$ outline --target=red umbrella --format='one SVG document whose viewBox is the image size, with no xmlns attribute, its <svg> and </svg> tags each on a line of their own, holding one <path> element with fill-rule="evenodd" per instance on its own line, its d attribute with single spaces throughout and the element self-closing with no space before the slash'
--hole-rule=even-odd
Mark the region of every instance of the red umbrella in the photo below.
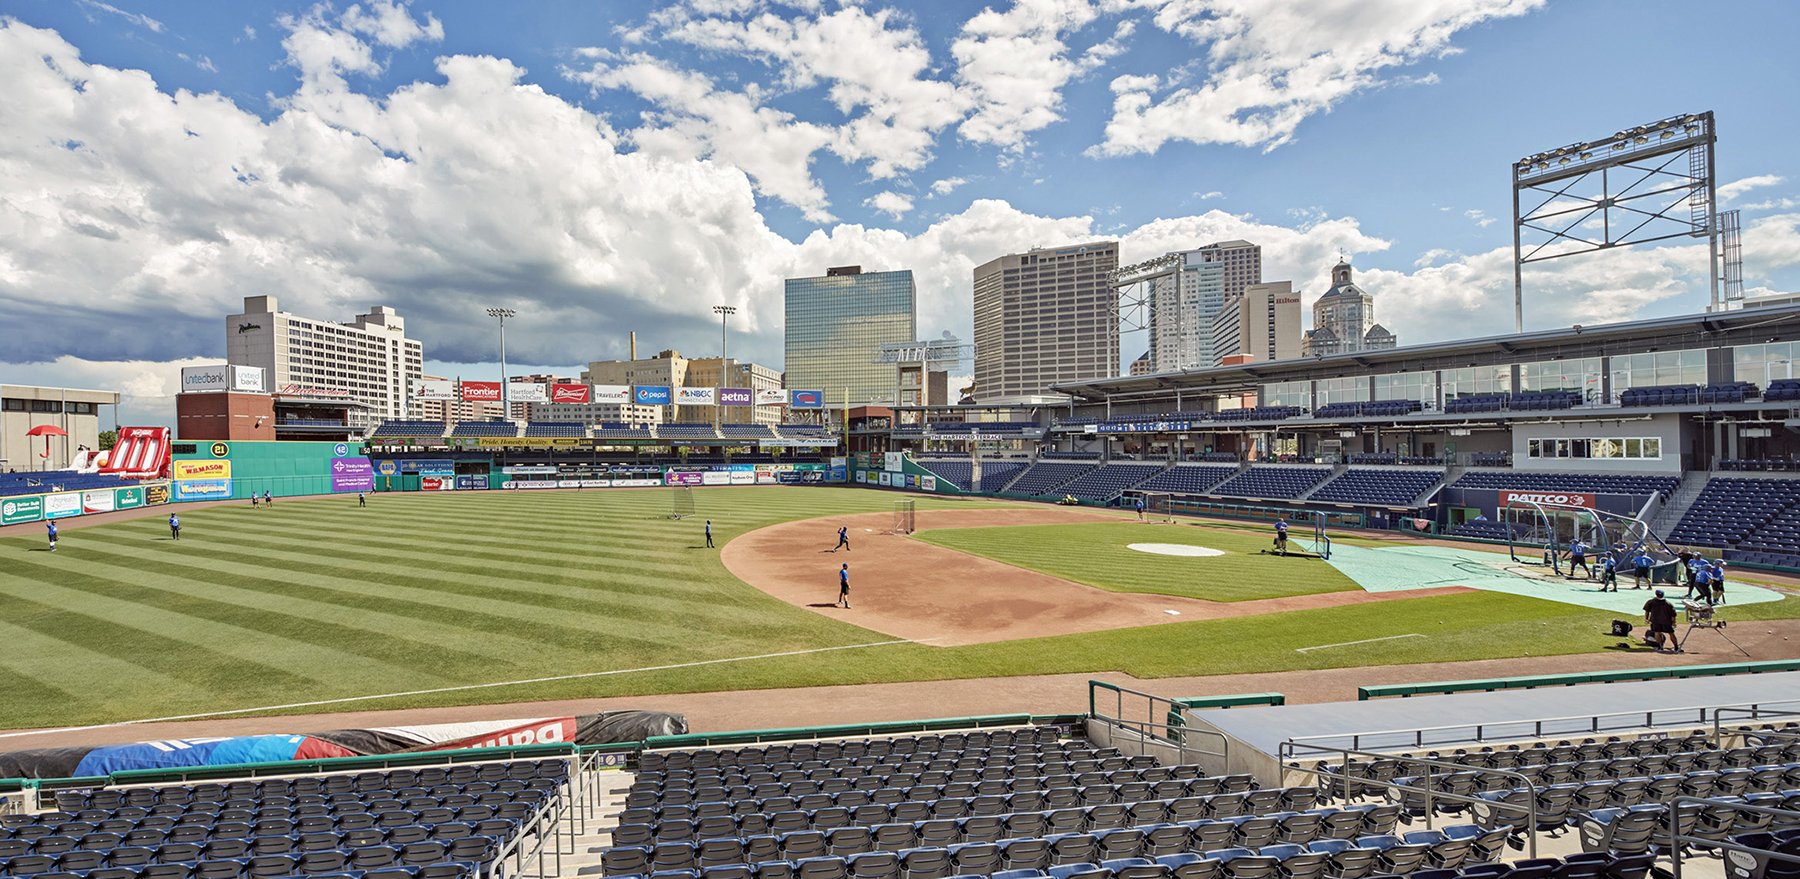
<svg viewBox="0 0 1800 879">
<path fill-rule="evenodd" d="M 54 425 L 45 424 L 33 427 L 26 432 L 26 436 L 45 436 L 45 451 L 41 454 L 42 458 L 48 459 L 50 455 L 50 436 L 68 436 L 67 431 Z"/>
</svg>

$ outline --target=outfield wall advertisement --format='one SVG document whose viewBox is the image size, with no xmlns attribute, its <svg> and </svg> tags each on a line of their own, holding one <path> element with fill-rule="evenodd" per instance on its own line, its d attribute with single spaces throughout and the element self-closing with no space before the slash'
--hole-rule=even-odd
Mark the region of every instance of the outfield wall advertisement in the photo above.
<svg viewBox="0 0 1800 879">
<path fill-rule="evenodd" d="M 170 488 L 166 483 L 110 489 L 102 489 L 46 495 L 12 496 L 0 501 L 0 525 L 24 524 L 38 521 L 132 509 L 169 502 Z"/>
</svg>

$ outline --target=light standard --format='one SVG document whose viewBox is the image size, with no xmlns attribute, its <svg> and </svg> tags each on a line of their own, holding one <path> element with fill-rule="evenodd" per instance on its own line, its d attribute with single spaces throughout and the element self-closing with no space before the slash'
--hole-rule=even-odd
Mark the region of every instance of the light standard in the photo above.
<svg viewBox="0 0 1800 879">
<path fill-rule="evenodd" d="M 737 307 L 729 305 L 714 305 L 711 309 L 721 317 L 721 378 L 722 384 L 729 386 L 733 384 L 730 375 L 727 344 L 727 323 L 729 316 L 736 313 Z M 715 426 L 723 423 L 723 408 L 722 401 L 715 399 Z"/>
<path fill-rule="evenodd" d="M 503 419 L 510 419 L 510 411 L 508 403 L 507 376 L 505 354 L 504 329 L 505 319 L 517 315 L 513 309 L 492 307 L 486 309 L 487 316 L 499 319 L 499 348 L 501 373 L 502 413 Z"/>
</svg>

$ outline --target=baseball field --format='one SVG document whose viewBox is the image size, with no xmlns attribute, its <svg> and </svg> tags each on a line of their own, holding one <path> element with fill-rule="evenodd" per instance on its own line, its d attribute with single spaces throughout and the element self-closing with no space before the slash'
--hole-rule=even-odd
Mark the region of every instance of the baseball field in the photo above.
<svg viewBox="0 0 1800 879">
<path fill-rule="evenodd" d="M 378 495 L 362 510 L 352 496 L 284 500 L 265 510 L 239 505 L 180 509 L 184 527 L 177 543 L 159 516 L 67 529 L 53 555 L 37 529 L 0 531 L 0 727 L 15 728 L 134 720 L 223 711 L 310 713 L 326 707 L 387 708 L 1033 674 L 1120 671 L 1144 678 L 1563 654 L 1615 649 L 1603 611 L 1525 596 L 1457 588 L 1372 594 L 1324 561 L 1263 556 L 1264 531 L 1233 525 L 1139 524 L 1126 515 L 1046 506 L 918 497 L 919 534 L 887 534 L 896 494 L 851 488 L 735 487 L 693 490 L 696 515 L 675 521 L 666 489 Z M 1732 611 L 1745 620 L 1800 617 L 1800 599 L 1789 597 Z M 1219 549 L 1206 557 L 1155 555 L 1127 548 L 1146 541 Z M 850 564 L 853 608 L 835 609 L 837 570 Z M 830 553 L 838 526 L 851 529 L 852 549 Z M 703 523 L 710 518 L 720 550 L 704 547 Z"/>
</svg>

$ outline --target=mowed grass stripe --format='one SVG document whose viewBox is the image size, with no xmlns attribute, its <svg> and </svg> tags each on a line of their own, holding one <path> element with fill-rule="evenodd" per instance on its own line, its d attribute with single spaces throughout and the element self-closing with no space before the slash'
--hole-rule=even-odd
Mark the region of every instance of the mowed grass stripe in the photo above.
<svg viewBox="0 0 1800 879">
<path fill-rule="evenodd" d="M 269 566 L 274 557 L 265 557 L 262 564 L 216 559 L 177 559 L 163 562 L 160 557 L 145 559 L 167 575 L 182 571 L 191 581 L 211 583 L 222 577 L 234 577 L 247 587 L 275 596 L 298 590 L 318 600 L 371 609 L 406 607 L 416 612 L 404 616 L 441 620 L 463 628 L 505 634 L 528 630 L 533 638 L 588 648 L 595 647 L 596 627 L 571 618 L 568 612 L 517 602 L 507 602 L 475 594 L 477 587 L 469 586 L 467 595 L 424 587 L 409 587 L 390 580 L 374 584 L 364 577 L 339 577 L 330 569 L 308 569 L 304 573 Z M 620 635 L 620 641 L 635 641 L 642 647 L 670 647 L 679 642 L 673 638 L 664 644 Z"/>
<path fill-rule="evenodd" d="M 189 682 L 81 644 L 63 639 L 48 631 L 26 627 L 10 617 L 0 621 L 0 639 L 8 648 L 0 658 L 0 671 L 16 682 L 0 683 L 0 689 L 8 700 L 61 698 L 86 703 L 91 710 L 119 700 L 133 700 L 142 687 L 150 686 L 171 696 L 190 700 L 208 697 L 208 691 Z"/>
<path fill-rule="evenodd" d="M 223 670 L 237 665 L 248 669 L 272 683 L 293 686 L 315 681 L 285 667 L 267 664 L 247 651 L 228 649 L 215 650 L 206 645 L 234 646 L 216 636 L 187 639 L 175 633 L 187 633 L 193 618 L 144 607 L 134 602 L 116 600 L 99 591 L 65 588 L 22 576 L 43 572 L 33 565 L 14 565 L 0 575 L 0 606 L 6 609 L 5 619 L 13 621 L 29 620 L 28 627 L 63 639 L 79 632 L 79 643 L 101 653 L 183 681 L 205 690 L 234 675 Z M 230 634 L 241 645 L 260 638 L 260 633 L 239 631 Z"/>
<path fill-rule="evenodd" d="M 38 596 L 64 607 L 91 605 L 94 617 L 154 636 L 162 636 L 188 646 L 182 649 L 229 656 L 270 669 L 273 673 L 321 682 L 341 680 L 349 656 L 357 655 L 350 645 L 330 646 L 272 632 L 257 623 L 257 613 L 238 615 L 238 610 L 205 598 L 174 594 L 101 575 L 89 564 L 84 571 L 72 554 L 68 570 L 81 572 L 73 581 L 53 586 L 56 570 L 30 565 L 10 573 L 38 573 Z M 359 672 L 426 681 L 442 681 L 433 674 L 366 657 L 354 665 Z M 163 575 L 153 571 L 138 571 L 135 579 L 146 584 Z M 223 610 L 227 617 L 243 621 L 218 622 L 202 614 L 218 614 Z"/>
<path fill-rule="evenodd" d="M 379 600 L 370 600 L 362 607 L 354 608 L 295 598 L 290 591 L 254 587 L 247 584 L 270 581 L 239 578 L 228 581 L 201 576 L 210 572 L 192 565 L 108 552 L 89 542 L 83 546 L 83 570 L 98 570 L 123 583 L 152 566 L 160 576 L 141 579 L 144 589 L 169 595 L 156 603 L 203 619 L 261 630 L 385 662 L 409 664 L 420 654 L 435 654 L 441 659 L 480 663 L 497 654 L 462 650 L 467 634 L 447 625 L 437 632 L 422 631 L 430 624 L 418 618 L 381 612 Z M 433 635 L 448 639 L 447 644 L 431 639 Z M 295 586 L 311 593 L 321 590 Z M 142 599 L 149 593 L 131 593 Z M 347 640 L 354 647 L 341 647 Z"/>
</svg>

